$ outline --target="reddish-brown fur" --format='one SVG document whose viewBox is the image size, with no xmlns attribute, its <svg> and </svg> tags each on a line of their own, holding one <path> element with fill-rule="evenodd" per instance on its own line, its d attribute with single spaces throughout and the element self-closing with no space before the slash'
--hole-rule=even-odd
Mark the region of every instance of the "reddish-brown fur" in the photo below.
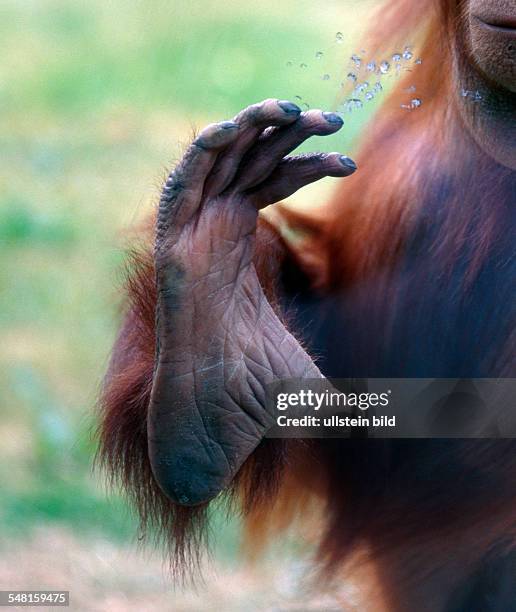
<svg viewBox="0 0 516 612">
<path fill-rule="evenodd" d="M 492 206 L 509 171 L 489 163 L 466 133 L 450 93 L 454 84 L 450 67 L 450 36 L 457 36 L 460 2 L 397 0 L 388 15 L 383 14 L 381 30 L 372 36 L 378 48 L 390 51 L 417 29 L 423 63 L 409 79 L 425 103 L 417 112 L 408 113 L 399 108 L 407 82 L 400 82 L 370 127 L 357 160 L 360 171 L 345 181 L 325 210 L 324 219 L 301 216 L 286 208 L 280 216 L 307 237 L 290 250 L 319 289 L 351 284 L 395 262 L 420 213 L 418 203 L 430 180 L 444 163 L 454 176 L 460 176 L 466 162 L 476 170 L 474 185 L 464 182 L 461 197 L 468 198 L 469 189 L 484 190 L 475 218 L 465 218 L 458 201 L 447 202 L 448 213 L 435 242 L 436 268 L 445 273 L 461 245 L 472 233 L 478 236 L 478 249 L 463 280 L 465 288 L 497 239 L 496 207 Z M 231 503 L 240 505 L 254 530 L 266 532 L 275 512 L 287 517 L 296 513 L 296 503 L 312 490 L 325 506 L 325 534 L 320 541 L 320 559 L 335 568 L 360 545 L 368 541 L 375 559 L 410 559 L 422 574 L 429 572 L 461 541 L 464 547 L 456 557 L 471 565 L 500 540 L 512 541 L 516 534 L 515 453 L 511 441 L 465 441 L 451 452 L 444 449 L 439 466 L 453 461 L 458 468 L 428 483 L 415 482 L 408 473 L 397 475 L 387 496 L 380 477 L 365 482 L 360 478 L 373 478 L 368 460 L 382 466 L 382 448 L 365 447 L 361 440 L 350 442 L 343 456 L 341 445 L 329 440 L 318 442 L 265 440 L 241 470 L 228 496 Z M 102 396 L 100 457 L 116 482 L 122 485 L 137 506 L 144 526 L 153 523 L 170 547 L 178 568 L 187 566 L 204 544 L 207 507 L 182 508 L 168 500 L 153 480 L 147 453 L 146 414 L 153 374 L 155 337 L 154 321 L 155 293 L 151 230 L 145 230 L 141 248 L 131 257 L 127 287 L 127 312 Z M 278 264 L 288 255 L 286 247 L 272 228 L 262 225 L 256 265 L 271 297 Z M 513 375 L 514 336 L 499 351 L 499 375 Z M 473 473 L 487 485 L 480 492 L 466 482 Z M 386 579 L 401 581 L 398 570 L 386 564 Z M 414 561 L 414 546 L 426 547 L 426 555 L 418 563 Z M 312 482 L 307 483 L 305 462 L 309 460 Z M 271 503 L 279 491 L 280 504 Z M 457 489 L 457 480 L 462 478 L 464 487 Z"/>
</svg>

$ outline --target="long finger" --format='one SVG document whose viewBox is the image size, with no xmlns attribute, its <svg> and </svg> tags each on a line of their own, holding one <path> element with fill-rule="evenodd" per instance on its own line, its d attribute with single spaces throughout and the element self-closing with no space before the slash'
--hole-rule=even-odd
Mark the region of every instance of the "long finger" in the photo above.
<svg viewBox="0 0 516 612">
<path fill-rule="evenodd" d="M 234 182 L 238 190 L 247 190 L 257 185 L 266 179 L 281 161 L 285 157 L 311 136 L 323 136 L 332 134 L 340 130 L 344 123 L 341 117 L 335 113 L 312 110 L 302 114 L 296 122 L 289 126 L 272 128 L 264 132 L 258 141 L 249 151 L 242 165 L 242 169 L 237 175 Z"/>
<path fill-rule="evenodd" d="M 301 113 L 301 109 L 296 105 L 288 101 L 273 99 L 267 99 L 259 103 L 249 106 L 238 114 L 233 120 L 240 127 L 238 137 L 233 146 L 221 155 L 214 166 L 209 180 L 206 185 L 205 196 L 210 197 L 216 196 L 226 189 L 233 179 L 237 171 L 243 156 L 254 143 L 265 128 L 272 126 L 282 126 L 290 124 L 296 121 Z"/>
<path fill-rule="evenodd" d="M 239 129 L 238 124 L 228 121 L 208 125 L 191 144 L 180 162 L 168 177 L 162 189 L 159 204 L 156 233 L 156 245 L 167 235 L 173 233 L 175 228 L 177 232 L 197 211 L 200 203 L 206 179 L 215 162 L 220 151 L 236 140 Z"/>
<path fill-rule="evenodd" d="M 286 157 L 263 184 L 258 186 L 246 194 L 259 209 L 290 196 L 301 188 L 328 176 L 333 177 L 345 177 L 354 173 L 357 167 L 353 160 L 338 153 L 332 153 L 327 154 L 319 153 L 292 157 Z"/>
</svg>

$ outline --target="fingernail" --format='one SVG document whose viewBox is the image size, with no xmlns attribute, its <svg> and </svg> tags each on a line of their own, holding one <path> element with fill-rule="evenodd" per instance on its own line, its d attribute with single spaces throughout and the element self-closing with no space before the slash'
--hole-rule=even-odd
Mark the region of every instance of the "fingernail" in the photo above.
<svg viewBox="0 0 516 612">
<path fill-rule="evenodd" d="M 350 169 L 350 170 L 354 172 L 357 168 L 357 166 L 355 162 L 350 158 L 346 156 L 343 155 L 339 157 L 340 162 L 346 167 Z"/>
<path fill-rule="evenodd" d="M 219 124 L 222 129 L 238 129 L 239 127 L 239 125 L 238 124 L 231 121 L 224 121 Z"/>
<path fill-rule="evenodd" d="M 298 115 L 302 112 L 301 111 L 300 107 L 293 103 L 286 100 L 280 100 L 282 101 L 278 101 L 278 104 L 283 111 L 288 114 L 294 115 Z"/>
<path fill-rule="evenodd" d="M 342 118 L 338 115 L 336 113 L 328 112 L 323 112 L 322 114 L 325 119 L 330 123 L 334 124 L 338 124 L 342 125 L 344 122 Z"/>
</svg>

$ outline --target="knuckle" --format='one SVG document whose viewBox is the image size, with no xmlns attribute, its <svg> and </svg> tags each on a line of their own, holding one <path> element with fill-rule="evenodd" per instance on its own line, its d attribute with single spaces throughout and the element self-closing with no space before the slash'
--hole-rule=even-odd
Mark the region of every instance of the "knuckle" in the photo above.
<svg viewBox="0 0 516 612">
<path fill-rule="evenodd" d="M 279 104 L 279 100 L 275 98 L 269 98 L 265 100 L 264 100 L 262 104 L 262 108 L 267 112 L 271 113 L 280 113 L 282 109 L 281 108 Z"/>
<path fill-rule="evenodd" d="M 273 110 L 277 108 L 279 108 L 278 105 L 278 100 L 275 98 L 267 98 L 258 104 L 259 109 L 263 112 L 265 112 Z"/>
<path fill-rule="evenodd" d="M 290 123 L 299 117 L 301 110 L 298 106 L 285 100 L 280 100 L 276 98 L 269 98 L 249 106 L 240 113 L 237 117 L 238 122 L 246 125 L 255 126 L 263 126 L 270 122 L 277 124 L 283 124 Z"/>
<path fill-rule="evenodd" d="M 232 121 L 220 121 L 222 122 L 212 123 L 205 127 L 195 139 L 192 144 L 193 150 L 190 154 L 190 156 L 194 156 L 200 150 L 206 150 L 220 147 L 230 143 L 236 136 L 238 132 L 238 124 Z"/>
<path fill-rule="evenodd" d="M 299 124 L 301 131 L 306 132 L 311 132 L 318 131 L 327 127 L 327 123 L 324 119 L 321 111 L 311 110 L 304 113 L 304 114 Z"/>
<path fill-rule="evenodd" d="M 194 145 L 201 146 L 208 140 L 215 130 L 216 132 L 217 124 L 215 123 L 210 123 L 203 128 L 194 140 L 193 143 Z"/>
<path fill-rule="evenodd" d="M 337 115 L 333 113 L 324 113 L 320 110 L 313 109 L 304 113 L 299 124 L 300 124 L 300 128 L 304 133 L 324 135 L 338 130 L 343 124 L 342 119 Z"/>
<path fill-rule="evenodd" d="M 251 123 L 256 123 L 263 119 L 263 117 L 266 113 L 268 103 L 268 99 L 263 101 L 249 106 L 244 112 L 245 118 Z"/>
<path fill-rule="evenodd" d="M 301 167 L 303 167 L 304 172 L 309 175 L 319 174 L 327 169 L 328 165 L 328 161 L 327 156 L 323 153 L 315 153 L 310 155 L 305 158 L 305 164 L 301 163 Z"/>
<path fill-rule="evenodd" d="M 307 124 L 316 123 L 321 123 L 323 119 L 322 115 L 322 111 L 318 109 L 312 109 L 305 111 L 302 115 L 302 119 L 303 123 Z"/>
<path fill-rule="evenodd" d="M 334 166 L 332 159 L 326 154 L 318 154 L 314 161 L 314 165 L 317 171 L 323 171 Z"/>
<path fill-rule="evenodd" d="M 267 98 L 261 102 L 249 107 L 249 118 L 252 123 L 257 124 L 261 124 L 268 121 L 273 121 L 281 119 L 285 116 L 286 112 L 281 106 L 279 100 L 275 98 Z"/>
<path fill-rule="evenodd" d="M 255 116 L 258 110 L 263 102 L 259 102 L 248 106 L 243 109 L 237 114 L 235 118 L 235 122 L 239 123 L 240 125 L 244 125 L 251 122 L 253 117 Z"/>
</svg>

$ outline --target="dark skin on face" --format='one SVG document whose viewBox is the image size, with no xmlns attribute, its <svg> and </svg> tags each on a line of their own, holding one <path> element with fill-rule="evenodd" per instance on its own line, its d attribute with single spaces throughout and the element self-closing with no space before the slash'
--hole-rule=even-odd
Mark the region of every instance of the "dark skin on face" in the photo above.
<svg viewBox="0 0 516 612">
<path fill-rule="evenodd" d="M 455 43 L 466 48 L 469 56 L 468 61 L 462 61 L 456 67 L 457 76 L 464 89 L 480 92 L 482 99 L 473 114 L 470 108 L 464 109 L 462 114 L 475 140 L 494 159 L 512 169 L 516 169 L 516 8 L 513 0 L 470 0 L 466 5 L 466 11 L 461 35 Z M 461 48 L 455 57 L 459 57 L 463 51 Z"/>
</svg>

